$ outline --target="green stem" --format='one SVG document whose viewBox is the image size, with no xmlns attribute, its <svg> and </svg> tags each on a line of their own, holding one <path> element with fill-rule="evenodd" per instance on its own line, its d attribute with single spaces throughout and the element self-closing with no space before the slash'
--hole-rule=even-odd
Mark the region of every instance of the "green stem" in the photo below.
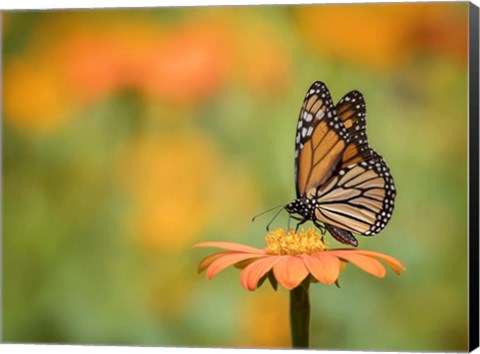
<svg viewBox="0 0 480 354">
<path fill-rule="evenodd" d="M 309 348 L 310 318 L 309 284 L 309 282 L 305 282 L 302 284 L 290 291 L 290 320 L 291 338 L 292 348 Z"/>
</svg>

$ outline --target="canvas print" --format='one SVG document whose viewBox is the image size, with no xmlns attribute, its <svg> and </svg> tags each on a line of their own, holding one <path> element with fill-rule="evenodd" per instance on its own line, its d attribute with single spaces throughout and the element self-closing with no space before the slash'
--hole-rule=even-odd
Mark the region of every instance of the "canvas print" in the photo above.
<svg viewBox="0 0 480 354">
<path fill-rule="evenodd" d="M 465 351 L 469 349 L 468 232 L 469 3 L 348 4 L 30 11 L 2 12 L 3 90 L 2 129 L 2 342 L 35 343 L 232 348 L 304 348 L 334 350 L 401 351 Z"/>
</svg>

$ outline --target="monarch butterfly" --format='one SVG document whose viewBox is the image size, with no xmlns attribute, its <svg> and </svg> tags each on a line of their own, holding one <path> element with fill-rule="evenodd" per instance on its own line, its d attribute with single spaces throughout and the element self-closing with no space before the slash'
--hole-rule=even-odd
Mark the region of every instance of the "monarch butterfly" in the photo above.
<svg viewBox="0 0 480 354">
<path fill-rule="evenodd" d="M 329 91 L 324 83 L 317 81 L 309 88 L 300 111 L 296 133 L 295 150 L 295 163 L 296 199 L 284 207 L 293 219 L 299 221 L 298 226 L 310 220 L 324 233 L 326 228 L 339 242 L 357 247 L 358 243 L 352 232 L 368 236 L 377 234 L 384 228 L 390 219 L 394 208 L 395 188 L 393 179 L 383 158 L 368 145 L 366 130 L 366 109 L 363 95 L 357 91 L 348 92 L 334 107 Z"/>
</svg>

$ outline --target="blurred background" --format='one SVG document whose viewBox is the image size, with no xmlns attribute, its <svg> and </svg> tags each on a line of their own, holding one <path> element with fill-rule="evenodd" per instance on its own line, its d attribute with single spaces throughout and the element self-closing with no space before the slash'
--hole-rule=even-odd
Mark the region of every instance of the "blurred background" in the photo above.
<svg viewBox="0 0 480 354">
<path fill-rule="evenodd" d="M 408 271 L 397 278 L 392 271 L 382 280 L 349 266 L 340 279 L 341 288 L 319 284 L 312 288 L 312 347 L 326 349 L 410 351 L 467 351 L 467 67 L 468 3 L 452 3 L 227 7 L 118 10 L 3 12 L 3 216 L 3 340 L 7 342 L 222 347 L 289 347 L 288 292 L 282 289 L 275 293 L 267 284 L 251 294 L 240 287 L 238 270 L 228 269 L 209 282 L 195 271 L 199 261 L 214 250 L 190 249 L 195 242 L 224 240 L 263 247 L 268 216 L 252 224 L 250 217 L 268 208 L 295 199 L 293 168 L 295 127 L 304 96 L 313 80 L 325 81 L 335 102 L 352 89 L 360 90 L 366 98 L 369 142 L 388 161 L 398 190 L 394 216 L 384 231 L 374 238 L 359 237 L 360 247 L 388 253 L 404 262 Z M 287 225 L 283 214 L 274 225 Z M 330 237 L 330 247 L 341 246 Z"/>
</svg>

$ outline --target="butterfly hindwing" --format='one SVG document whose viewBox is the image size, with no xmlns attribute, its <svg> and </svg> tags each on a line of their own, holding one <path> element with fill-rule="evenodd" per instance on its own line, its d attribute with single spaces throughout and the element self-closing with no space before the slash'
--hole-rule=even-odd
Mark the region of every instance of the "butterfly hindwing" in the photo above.
<svg viewBox="0 0 480 354">
<path fill-rule="evenodd" d="M 317 81 L 311 86 L 306 95 L 301 109 L 297 127 L 295 150 L 295 172 L 297 197 L 303 196 L 326 181 L 333 173 L 339 161 L 346 146 L 349 142 L 347 131 L 337 114 L 329 92 L 325 85 L 321 82 Z"/>
<path fill-rule="evenodd" d="M 367 161 L 359 162 L 342 169 L 325 183 L 317 189 L 316 198 L 319 206 L 315 213 L 317 219 L 321 221 L 351 232 L 367 235 L 374 235 L 383 229 L 391 217 L 393 211 L 395 195 L 395 186 L 388 167 L 380 155 L 371 150 L 373 157 Z"/>
</svg>

